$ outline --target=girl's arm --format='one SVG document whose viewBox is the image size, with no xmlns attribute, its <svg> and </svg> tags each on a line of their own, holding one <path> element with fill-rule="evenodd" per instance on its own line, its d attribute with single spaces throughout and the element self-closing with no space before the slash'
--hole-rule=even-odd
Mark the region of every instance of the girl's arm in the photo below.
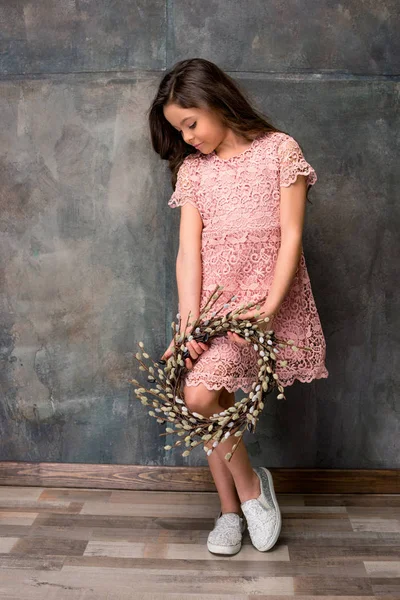
<svg viewBox="0 0 400 600">
<path fill-rule="evenodd" d="M 302 175 L 298 175 L 296 181 L 287 187 L 281 186 L 280 214 L 281 234 L 281 244 L 278 254 L 273 280 L 266 300 L 263 306 L 263 310 L 268 314 L 276 314 L 283 302 L 289 290 L 298 266 L 302 250 L 302 237 L 305 213 L 306 201 L 306 176 Z"/>
<path fill-rule="evenodd" d="M 191 203 L 187 203 L 181 207 L 181 212 L 179 238 L 179 248 L 176 261 L 176 274 L 179 302 L 179 307 L 181 318 L 181 332 L 184 330 L 189 312 L 191 312 L 190 321 L 191 322 L 200 315 L 200 300 L 202 277 L 201 244 L 201 235 L 203 224 L 199 211 Z"/>
</svg>

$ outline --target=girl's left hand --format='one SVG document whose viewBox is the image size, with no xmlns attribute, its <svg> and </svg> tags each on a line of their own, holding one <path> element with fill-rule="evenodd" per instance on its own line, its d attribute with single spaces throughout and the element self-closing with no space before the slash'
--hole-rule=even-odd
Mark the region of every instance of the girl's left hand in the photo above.
<svg viewBox="0 0 400 600">
<path fill-rule="evenodd" d="M 235 316 L 235 320 L 248 320 L 255 316 L 257 312 L 259 312 L 258 320 L 264 318 L 268 316 L 270 320 L 268 322 L 260 323 L 258 325 L 260 330 L 264 331 L 268 330 L 273 329 L 273 324 L 274 316 L 268 313 L 262 308 L 258 311 L 256 309 Z M 227 337 L 228 339 L 237 343 L 242 346 L 244 346 L 250 343 L 235 332 L 227 331 Z"/>
</svg>

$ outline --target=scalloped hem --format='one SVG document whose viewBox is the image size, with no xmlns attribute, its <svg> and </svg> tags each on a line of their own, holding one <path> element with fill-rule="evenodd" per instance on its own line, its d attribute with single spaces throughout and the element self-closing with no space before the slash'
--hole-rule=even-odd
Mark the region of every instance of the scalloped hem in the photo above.
<svg viewBox="0 0 400 600">
<path fill-rule="evenodd" d="M 325 370 L 319 373 L 313 373 L 309 375 L 302 376 L 301 374 L 294 375 L 285 381 L 286 383 L 280 378 L 283 387 L 287 387 L 293 384 L 295 380 L 297 380 L 303 383 L 309 383 L 315 380 L 329 377 L 329 371 Z"/>
<path fill-rule="evenodd" d="M 308 167 L 305 172 L 299 171 L 295 173 L 289 175 L 287 179 L 283 182 L 280 182 L 280 187 L 288 187 L 292 184 L 296 182 L 298 176 L 303 175 L 307 177 L 307 187 L 314 185 L 318 180 L 317 176 L 314 169 L 312 167 Z"/>
<path fill-rule="evenodd" d="M 174 198 L 169 200 L 167 204 L 171 208 L 176 208 L 181 207 L 187 203 L 189 203 L 193 206 L 198 209 L 198 207 L 194 200 L 190 198 L 182 198 L 180 197 L 176 199 Z"/>
<path fill-rule="evenodd" d="M 248 383 L 249 379 L 241 380 L 236 380 L 237 383 L 229 383 L 225 381 L 214 383 L 209 383 L 206 379 L 200 378 L 195 381 L 190 382 L 185 380 L 185 385 L 192 387 L 196 387 L 201 383 L 209 390 L 220 390 L 224 388 L 230 393 L 238 391 L 239 389 L 243 390 L 246 394 L 252 390 L 252 386 L 254 382 L 253 378 L 250 383 Z M 296 379 L 302 383 L 310 383 L 314 380 L 325 378 L 328 378 L 329 373 L 325 368 L 323 371 L 306 375 L 303 375 L 299 373 L 291 376 L 285 382 L 284 379 L 280 378 L 280 382 L 284 388 L 291 386 Z"/>
<path fill-rule="evenodd" d="M 216 390 L 220 390 L 224 388 L 230 393 L 235 392 L 241 389 L 246 393 L 249 393 L 252 389 L 252 385 L 255 379 L 252 379 L 250 383 L 248 383 L 249 379 L 246 378 L 245 383 L 240 383 L 238 382 L 243 380 L 236 380 L 238 383 L 234 383 L 232 384 L 226 381 L 220 381 L 216 383 L 211 383 L 201 378 L 191 382 L 185 380 L 185 385 L 192 387 L 197 387 L 201 382 L 209 391 Z"/>
</svg>

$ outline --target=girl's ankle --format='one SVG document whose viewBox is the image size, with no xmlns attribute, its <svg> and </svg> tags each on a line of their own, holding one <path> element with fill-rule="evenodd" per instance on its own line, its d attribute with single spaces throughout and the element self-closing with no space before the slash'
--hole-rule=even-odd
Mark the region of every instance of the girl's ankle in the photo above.
<svg viewBox="0 0 400 600">
<path fill-rule="evenodd" d="M 241 502 L 242 503 L 250 499 L 257 499 L 261 493 L 261 488 L 260 481 L 256 473 L 254 472 L 253 484 L 251 489 L 247 490 L 245 494 L 240 496 Z"/>
<path fill-rule="evenodd" d="M 221 514 L 229 513 L 233 513 L 237 514 L 241 517 L 243 517 L 243 513 L 240 506 L 237 508 L 232 508 L 222 509 L 221 507 Z"/>
</svg>

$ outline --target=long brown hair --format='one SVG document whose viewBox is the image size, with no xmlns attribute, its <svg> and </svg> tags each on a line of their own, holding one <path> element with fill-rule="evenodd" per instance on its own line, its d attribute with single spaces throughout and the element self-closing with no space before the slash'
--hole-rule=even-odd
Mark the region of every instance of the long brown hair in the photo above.
<svg viewBox="0 0 400 600">
<path fill-rule="evenodd" d="M 252 106 L 241 86 L 215 64 L 205 59 L 199 58 L 180 60 L 164 75 L 154 99 L 149 109 L 149 123 L 152 146 L 162 159 L 169 161 L 169 167 L 171 171 L 171 184 L 175 190 L 178 170 L 184 159 L 189 154 L 197 152 L 195 148 L 184 141 L 181 135 L 169 122 L 164 116 L 163 107 L 173 103 L 183 108 L 206 108 L 216 113 L 222 123 L 238 135 L 251 142 L 262 133 L 271 132 L 287 133 L 273 126 L 260 111 Z"/>
</svg>

